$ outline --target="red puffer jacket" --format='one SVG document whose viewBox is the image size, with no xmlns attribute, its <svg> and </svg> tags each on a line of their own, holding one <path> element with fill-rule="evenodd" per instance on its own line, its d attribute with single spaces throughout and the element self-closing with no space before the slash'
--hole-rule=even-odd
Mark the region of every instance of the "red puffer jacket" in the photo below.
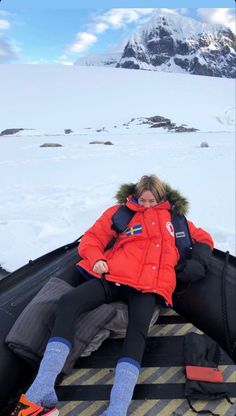
<svg viewBox="0 0 236 416">
<path fill-rule="evenodd" d="M 124 233 L 120 234 L 113 248 L 104 252 L 105 247 L 116 234 L 111 228 L 112 222 L 111 218 L 120 205 L 116 205 L 106 210 L 90 229 L 85 233 L 79 245 L 79 254 L 83 259 L 77 264 L 90 273 L 99 278 L 101 277 L 92 270 L 95 263 L 102 259 L 107 260 L 109 271 L 106 275 L 107 280 L 131 286 L 144 292 L 152 292 L 157 293 L 163 296 L 168 304 L 172 305 L 172 294 L 176 285 L 176 280 L 175 267 L 179 258 L 179 254 L 175 244 L 175 240 L 173 227 L 171 223 L 170 203 L 167 201 L 150 208 L 145 208 L 131 201 L 130 198 L 126 205 L 136 212 Z M 200 228 L 196 228 L 192 222 L 188 221 L 190 233 L 193 241 L 202 242 L 207 244 L 213 249 L 213 241 L 211 237 L 207 232 Z"/>
</svg>

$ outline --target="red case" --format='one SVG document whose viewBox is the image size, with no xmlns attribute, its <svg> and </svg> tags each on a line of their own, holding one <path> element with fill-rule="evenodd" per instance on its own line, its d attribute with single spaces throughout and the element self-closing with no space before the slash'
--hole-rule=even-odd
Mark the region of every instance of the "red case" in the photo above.
<svg viewBox="0 0 236 416">
<path fill-rule="evenodd" d="M 186 369 L 186 378 L 190 380 L 203 381 L 219 383 L 221 383 L 225 380 L 223 380 L 223 376 L 220 370 L 216 368 L 207 367 L 195 366 L 191 366 L 189 365 L 185 367 Z"/>
</svg>

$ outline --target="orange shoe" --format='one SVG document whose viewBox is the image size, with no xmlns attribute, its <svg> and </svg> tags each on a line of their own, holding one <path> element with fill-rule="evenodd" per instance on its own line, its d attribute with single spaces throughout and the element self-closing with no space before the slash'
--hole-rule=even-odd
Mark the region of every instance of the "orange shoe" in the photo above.
<svg viewBox="0 0 236 416">
<path fill-rule="evenodd" d="M 10 416 L 57 416 L 59 415 L 59 411 L 55 407 L 50 409 L 45 408 L 28 400 L 24 394 L 22 394 L 18 403 L 16 407 L 13 411 Z"/>
</svg>

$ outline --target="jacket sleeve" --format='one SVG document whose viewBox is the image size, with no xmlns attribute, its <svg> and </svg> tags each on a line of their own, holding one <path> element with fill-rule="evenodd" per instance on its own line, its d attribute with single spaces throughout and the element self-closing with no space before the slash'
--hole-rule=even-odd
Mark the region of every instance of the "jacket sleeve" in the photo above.
<svg viewBox="0 0 236 416">
<path fill-rule="evenodd" d="M 201 228 L 197 228 L 191 221 L 188 221 L 188 225 L 191 237 L 194 243 L 198 242 L 208 244 L 210 247 L 212 251 L 214 247 L 214 242 L 210 234 Z"/>
<path fill-rule="evenodd" d="M 111 229 L 112 221 L 112 216 L 118 208 L 118 206 L 113 206 L 105 211 L 98 219 L 93 226 L 88 229 L 83 236 L 78 247 L 78 252 L 81 257 L 86 259 L 87 258 L 92 268 L 98 260 L 105 259 L 104 250 L 107 245 L 116 234 L 116 232 Z"/>
</svg>

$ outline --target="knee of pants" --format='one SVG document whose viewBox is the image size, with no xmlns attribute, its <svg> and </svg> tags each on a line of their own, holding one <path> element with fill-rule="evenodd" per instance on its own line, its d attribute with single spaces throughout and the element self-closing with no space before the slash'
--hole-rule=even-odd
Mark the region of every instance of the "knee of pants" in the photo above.
<svg viewBox="0 0 236 416">
<path fill-rule="evenodd" d="M 65 306 L 69 303 L 71 302 L 69 302 L 70 298 L 70 292 L 67 293 L 61 296 L 58 302 L 58 306 L 60 306 L 65 305 Z"/>
<path fill-rule="evenodd" d="M 73 311 L 78 309 L 78 303 L 73 301 L 71 298 L 69 291 L 68 293 L 64 294 L 59 300 L 57 306 L 57 314 L 61 312 L 61 313 L 66 314 L 67 311 Z"/>
</svg>

